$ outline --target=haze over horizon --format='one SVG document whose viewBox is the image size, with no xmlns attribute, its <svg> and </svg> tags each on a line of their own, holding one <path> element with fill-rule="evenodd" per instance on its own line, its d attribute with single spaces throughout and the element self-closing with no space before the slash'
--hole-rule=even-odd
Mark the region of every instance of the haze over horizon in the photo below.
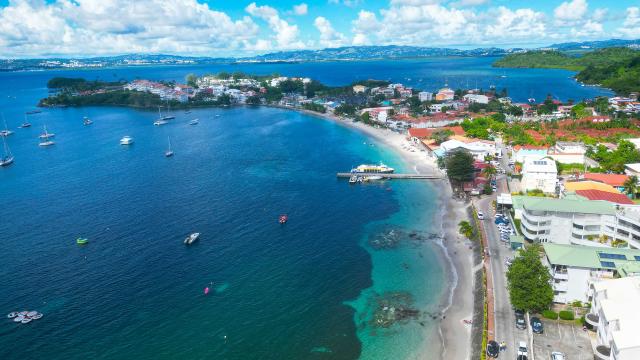
<svg viewBox="0 0 640 360">
<path fill-rule="evenodd" d="M 248 56 L 286 50 L 320 49 L 354 45 L 401 45 L 468 48 L 479 47 L 536 47 L 560 42 L 640 38 L 640 7 L 637 1 L 575 0 L 563 1 L 449 0 L 274 0 L 225 2 L 216 0 L 140 0 L 132 2 L 123 0 L 35 0 L 0 0 L 0 53 L 6 58 L 94 56 L 134 53 L 224 57 L 231 56 Z"/>
</svg>

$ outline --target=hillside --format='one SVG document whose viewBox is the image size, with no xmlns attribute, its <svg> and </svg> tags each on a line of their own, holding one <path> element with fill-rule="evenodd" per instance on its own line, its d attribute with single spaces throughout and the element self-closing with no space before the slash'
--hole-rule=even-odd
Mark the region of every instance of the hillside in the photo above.
<svg viewBox="0 0 640 360">
<path fill-rule="evenodd" d="M 607 48 L 589 52 L 581 56 L 573 56 L 557 51 L 532 51 L 508 55 L 494 62 L 493 67 L 528 68 L 556 68 L 577 71 L 576 79 L 586 84 L 599 85 L 612 89 L 617 93 L 625 94 L 636 91 L 640 91 L 640 52 L 627 47 L 618 47 L 616 48 Z"/>
</svg>

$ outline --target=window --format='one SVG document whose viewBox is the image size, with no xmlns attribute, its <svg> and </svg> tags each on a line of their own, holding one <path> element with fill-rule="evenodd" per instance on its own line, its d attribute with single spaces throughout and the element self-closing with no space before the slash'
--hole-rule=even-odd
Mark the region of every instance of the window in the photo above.
<svg viewBox="0 0 640 360">
<path fill-rule="evenodd" d="M 610 259 L 623 260 L 627 260 L 626 256 L 622 254 L 617 254 L 603 253 L 599 253 L 599 257 L 602 259 Z"/>
<path fill-rule="evenodd" d="M 610 261 L 600 261 L 600 262 L 603 267 L 614 268 L 615 268 L 615 263 Z"/>
<path fill-rule="evenodd" d="M 634 257 L 636 261 L 640 261 L 640 256 L 634 256 Z"/>
</svg>

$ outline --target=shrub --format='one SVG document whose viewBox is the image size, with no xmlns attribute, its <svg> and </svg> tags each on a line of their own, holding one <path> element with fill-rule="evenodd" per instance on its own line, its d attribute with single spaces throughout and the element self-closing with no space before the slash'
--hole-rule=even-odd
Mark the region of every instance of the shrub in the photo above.
<svg viewBox="0 0 640 360">
<path fill-rule="evenodd" d="M 582 307 L 582 302 L 578 300 L 577 300 L 571 303 L 572 308 L 573 307 Z"/>
<path fill-rule="evenodd" d="M 542 316 L 545 318 L 554 320 L 558 319 L 558 313 L 555 312 L 551 310 L 545 310 L 542 312 Z"/>
<path fill-rule="evenodd" d="M 560 319 L 565 320 L 574 320 L 574 315 L 572 311 L 560 311 L 559 315 Z"/>
</svg>

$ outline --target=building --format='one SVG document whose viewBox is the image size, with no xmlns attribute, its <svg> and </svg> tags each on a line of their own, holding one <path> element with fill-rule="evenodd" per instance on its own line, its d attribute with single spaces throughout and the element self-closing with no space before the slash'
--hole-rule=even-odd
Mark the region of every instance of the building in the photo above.
<svg viewBox="0 0 640 360">
<path fill-rule="evenodd" d="M 360 114 L 369 113 L 370 119 L 370 120 L 375 121 L 382 123 L 386 123 L 388 116 L 388 112 L 394 108 L 390 106 L 386 106 L 388 107 L 366 108 L 361 110 Z"/>
<path fill-rule="evenodd" d="M 605 280 L 591 283 L 590 287 L 591 305 L 591 310 L 585 317 L 586 322 L 594 327 L 597 332 L 595 354 L 598 359 L 625 360 L 633 360 L 640 359 L 640 312 L 637 311 L 637 307 L 640 302 L 640 277 L 632 276 L 622 278 Z"/>
<path fill-rule="evenodd" d="M 470 141 L 462 141 L 458 139 L 453 138 L 440 144 L 440 148 L 444 155 L 452 151 L 459 149 L 464 149 L 473 155 L 476 160 L 484 161 L 484 160 L 487 155 L 494 155 L 496 150 L 495 142 L 484 140 L 475 140 L 467 139 Z"/>
<path fill-rule="evenodd" d="M 615 188 L 609 185 L 600 182 L 587 180 L 583 180 L 581 181 L 571 181 L 563 183 L 563 191 L 568 192 L 574 192 L 582 190 L 597 190 L 617 194 L 621 193 Z"/>
<path fill-rule="evenodd" d="M 368 88 L 366 86 L 360 85 L 354 85 L 352 89 L 353 89 L 353 92 L 357 94 L 360 93 L 365 93 Z"/>
<path fill-rule="evenodd" d="M 455 95 L 455 93 L 452 89 L 448 88 L 444 88 L 440 89 L 436 95 L 435 100 L 440 101 L 453 100 Z"/>
<path fill-rule="evenodd" d="M 640 273 L 640 250 L 628 249 L 601 248 L 585 246 L 555 244 L 543 244 L 545 255 L 543 262 L 550 270 L 554 295 L 554 303 L 570 303 L 576 300 L 587 303 L 590 297 L 590 284 L 619 277 L 633 276 Z"/>
<path fill-rule="evenodd" d="M 527 158 L 535 159 L 539 159 L 547 156 L 548 148 L 539 146 L 528 146 L 530 145 L 523 146 L 515 145 L 512 150 L 512 156 L 515 162 L 524 163 Z"/>
<path fill-rule="evenodd" d="M 584 164 L 585 158 L 586 148 L 583 143 L 579 142 L 568 142 L 558 141 L 548 152 L 548 156 L 552 158 L 560 163 L 565 164 Z"/>
<path fill-rule="evenodd" d="M 445 104 L 432 104 L 429 106 L 429 110 L 432 112 L 442 112 L 442 109 L 448 106 Z"/>
<path fill-rule="evenodd" d="M 584 179 L 594 181 L 600 182 L 611 186 L 615 188 L 620 191 L 624 191 L 624 183 L 628 180 L 629 176 L 622 174 L 617 174 L 595 173 L 584 173 Z"/>
<path fill-rule="evenodd" d="M 587 190 L 579 190 L 575 191 L 576 195 L 586 198 L 590 200 L 598 200 L 607 201 L 612 203 L 628 205 L 634 205 L 635 203 L 625 195 L 621 193 L 614 193 L 600 190 L 591 189 Z"/>
<path fill-rule="evenodd" d="M 418 93 L 418 97 L 421 102 L 427 101 L 431 101 L 433 98 L 433 94 L 430 92 L 423 91 Z"/>
<path fill-rule="evenodd" d="M 515 213 L 515 218 L 521 221 L 520 230 L 525 239 L 530 242 L 542 243 L 569 244 L 596 247 L 627 247 L 640 250 L 640 205 L 624 205 L 602 200 L 591 200 L 575 194 L 570 194 L 561 199 L 526 196 L 513 196 L 512 200 Z"/>
<path fill-rule="evenodd" d="M 552 194 L 556 193 L 556 188 L 558 181 L 556 164 L 554 160 L 547 158 L 537 159 L 531 158 L 527 158 L 523 164 L 522 175 L 522 188 L 524 191 L 535 190 L 535 189 L 540 190 L 545 193 Z"/>
<path fill-rule="evenodd" d="M 466 101 L 471 104 L 475 103 L 484 104 L 488 104 L 489 100 L 489 97 L 485 95 L 477 94 L 467 94 L 462 98 Z"/>
</svg>

